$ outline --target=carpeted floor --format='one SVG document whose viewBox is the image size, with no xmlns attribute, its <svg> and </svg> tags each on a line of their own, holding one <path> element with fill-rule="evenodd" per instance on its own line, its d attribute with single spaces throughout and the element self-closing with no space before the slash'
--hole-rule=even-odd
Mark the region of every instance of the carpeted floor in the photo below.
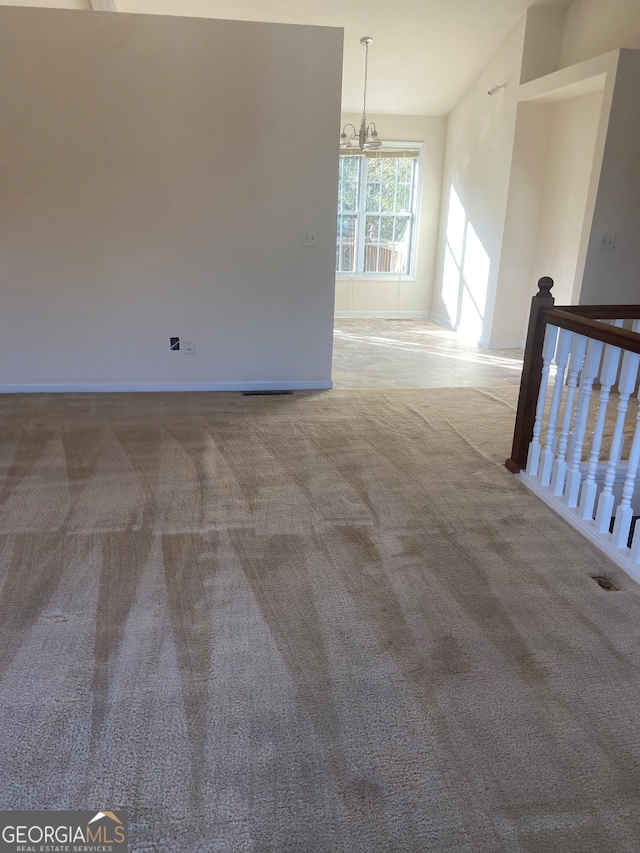
<svg viewBox="0 0 640 853">
<path fill-rule="evenodd" d="M 640 589 L 528 492 L 502 465 L 511 447 L 515 388 L 346 391 L 253 399 L 231 394 L 15 396 L 0 399 L 0 809 L 128 808 L 131 851 L 168 853 L 636 853 L 640 847 Z M 609 576 L 620 591 L 606 593 L 590 577 Z"/>
</svg>

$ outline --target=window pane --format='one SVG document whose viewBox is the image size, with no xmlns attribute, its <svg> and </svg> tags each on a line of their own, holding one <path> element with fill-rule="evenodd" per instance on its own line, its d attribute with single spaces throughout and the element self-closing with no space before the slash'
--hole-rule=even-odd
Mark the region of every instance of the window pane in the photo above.
<svg viewBox="0 0 640 853">
<path fill-rule="evenodd" d="M 380 207 L 380 195 L 381 187 L 380 183 L 375 182 L 373 183 L 367 183 L 366 205 L 366 209 L 368 212 L 379 211 Z"/>
<path fill-rule="evenodd" d="M 375 157 L 340 157 L 339 211 L 336 268 L 339 272 L 405 274 L 410 272 L 413 232 L 411 224 L 415 215 L 415 181 L 418 158 L 388 156 Z"/>
<path fill-rule="evenodd" d="M 410 211 L 411 193 L 411 185 L 407 184 L 398 184 L 396 198 L 396 211 Z"/>
<path fill-rule="evenodd" d="M 410 217 L 397 216 L 395 219 L 395 240 L 393 246 L 393 253 L 391 270 L 394 272 L 403 272 L 408 273 L 410 269 L 411 252 L 410 235 L 411 237 Z"/>
<path fill-rule="evenodd" d="M 382 178 L 382 159 L 366 159 L 366 180 L 369 182 L 380 182 Z"/>
<path fill-rule="evenodd" d="M 355 212 L 357 208 L 358 178 L 359 158 L 355 157 L 340 156 L 339 162 L 338 212 Z"/>
<path fill-rule="evenodd" d="M 364 272 L 381 272 L 404 273 L 409 272 L 410 248 L 408 243 L 410 218 L 406 216 L 367 216 L 366 221 Z"/>
<path fill-rule="evenodd" d="M 338 215 L 338 236 L 336 260 L 336 271 L 341 272 L 351 272 L 355 271 L 355 264 L 356 254 L 355 250 L 356 228 L 356 215 Z"/>
<path fill-rule="evenodd" d="M 388 181 L 382 184 L 381 197 L 381 210 L 385 213 L 393 213 L 395 210 L 395 181 Z"/>
<path fill-rule="evenodd" d="M 363 272 L 377 272 L 378 248 L 377 244 L 373 244 L 365 243 L 364 264 Z"/>
<path fill-rule="evenodd" d="M 382 168 L 382 181 L 389 182 L 395 183 L 397 170 L 399 160 L 395 158 L 386 158 L 381 160 Z"/>
<path fill-rule="evenodd" d="M 405 158 L 386 158 L 381 160 L 381 173 L 380 210 L 385 213 L 394 213 L 400 210 L 405 211 L 410 211 L 413 168 L 413 161 Z"/>
<path fill-rule="evenodd" d="M 336 272 L 355 272 L 355 244 L 340 244 L 337 246 L 336 259 Z"/>
<path fill-rule="evenodd" d="M 348 156 L 341 156 L 340 161 L 342 168 L 342 180 L 356 182 L 358 177 L 358 164 L 359 158 L 355 156 L 352 157 Z"/>
<path fill-rule="evenodd" d="M 407 158 L 398 160 L 398 181 L 403 182 L 411 182 L 413 178 L 413 171 L 416 160 Z"/>
<path fill-rule="evenodd" d="M 357 183 L 344 182 L 340 185 L 339 194 L 339 211 L 354 212 L 357 210 Z"/>
<path fill-rule="evenodd" d="M 408 216 L 404 217 L 400 216 L 395 217 L 396 229 L 395 238 L 396 242 L 403 242 L 407 238 L 408 240 L 408 228 L 410 220 Z"/>
<path fill-rule="evenodd" d="M 376 216 L 367 216 L 365 226 L 364 272 L 376 272 L 378 268 L 379 240 L 380 230 L 380 217 Z"/>
<path fill-rule="evenodd" d="M 379 238 L 381 242 L 393 242 L 394 221 L 394 217 L 387 217 L 380 220 L 380 236 Z"/>
<path fill-rule="evenodd" d="M 356 215 L 343 215 L 339 217 L 338 224 L 338 236 L 340 242 L 355 242 L 356 222 Z"/>
</svg>

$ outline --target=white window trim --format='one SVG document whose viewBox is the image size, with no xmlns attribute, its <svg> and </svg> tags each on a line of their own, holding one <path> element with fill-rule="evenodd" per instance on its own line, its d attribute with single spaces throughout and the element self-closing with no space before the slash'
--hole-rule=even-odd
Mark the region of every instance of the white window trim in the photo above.
<svg viewBox="0 0 640 853">
<path fill-rule="evenodd" d="M 393 141 L 385 141 L 382 147 L 383 150 L 399 150 L 414 149 L 418 151 L 417 177 L 415 186 L 416 200 L 416 210 L 412 230 L 412 244 L 413 250 L 411 254 L 410 272 L 404 273 L 369 272 L 365 273 L 335 272 L 336 281 L 388 281 L 392 282 L 416 280 L 416 261 L 418 253 L 418 246 L 419 224 L 421 209 L 422 193 L 424 142 L 400 141 Z M 364 251 L 363 244 L 360 251 Z"/>
</svg>

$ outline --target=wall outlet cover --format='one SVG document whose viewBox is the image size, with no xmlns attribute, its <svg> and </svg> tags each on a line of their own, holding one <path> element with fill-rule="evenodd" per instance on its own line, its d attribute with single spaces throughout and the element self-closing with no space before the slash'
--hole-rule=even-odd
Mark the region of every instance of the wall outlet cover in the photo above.
<svg viewBox="0 0 640 853">
<path fill-rule="evenodd" d="M 301 232 L 301 245 L 304 247 L 316 247 L 318 244 L 318 229 L 303 229 Z"/>
<path fill-rule="evenodd" d="M 182 351 L 186 354 L 195 354 L 195 338 L 183 338 L 182 347 Z"/>
</svg>

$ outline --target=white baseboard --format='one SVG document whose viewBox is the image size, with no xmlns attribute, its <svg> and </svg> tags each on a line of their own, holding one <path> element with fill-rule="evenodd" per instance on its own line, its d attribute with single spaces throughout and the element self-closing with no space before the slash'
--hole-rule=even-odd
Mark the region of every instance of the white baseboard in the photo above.
<svg viewBox="0 0 640 853">
<path fill-rule="evenodd" d="M 485 336 L 479 336 L 477 343 L 478 345 L 485 348 L 516 348 L 523 349 L 525 342 L 521 339 L 490 339 Z M 433 321 L 438 323 L 448 329 L 453 331 L 457 331 L 456 324 L 452 323 L 450 318 L 441 316 L 431 311 L 430 317 Z"/>
<path fill-rule="evenodd" d="M 337 319 L 381 318 L 384 319 L 428 319 L 431 313 L 427 311 L 336 311 L 334 315 Z"/>
<path fill-rule="evenodd" d="M 451 322 L 450 318 L 441 316 L 433 312 L 429 312 L 429 318 L 435 322 L 452 331 L 455 331 L 455 325 Z"/>
<path fill-rule="evenodd" d="M 567 507 L 562 498 L 551 495 L 547 487 L 542 487 L 536 479 L 529 476 L 523 471 L 516 475 L 520 482 L 541 499 L 548 506 L 578 531 L 607 557 L 630 576 L 635 582 L 640 583 L 640 567 L 630 558 L 630 549 L 625 547 L 619 549 L 614 546 L 611 540 L 611 534 L 602 535 L 597 533 L 592 520 L 583 520 L 574 509 Z"/>
<path fill-rule="evenodd" d="M 329 390 L 334 387 L 332 380 L 312 381 L 301 381 L 275 380 L 273 381 L 248 381 L 200 383 L 121 383 L 35 384 L 10 384 L 0 385 L 0 394 L 86 393 L 173 392 L 196 391 L 264 391 Z"/>
<path fill-rule="evenodd" d="M 515 348 L 520 349 L 524 349 L 525 341 L 521 339 L 490 339 L 485 336 L 481 336 L 478 340 L 478 345 L 490 349 L 511 349 Z"/>
</svg>

